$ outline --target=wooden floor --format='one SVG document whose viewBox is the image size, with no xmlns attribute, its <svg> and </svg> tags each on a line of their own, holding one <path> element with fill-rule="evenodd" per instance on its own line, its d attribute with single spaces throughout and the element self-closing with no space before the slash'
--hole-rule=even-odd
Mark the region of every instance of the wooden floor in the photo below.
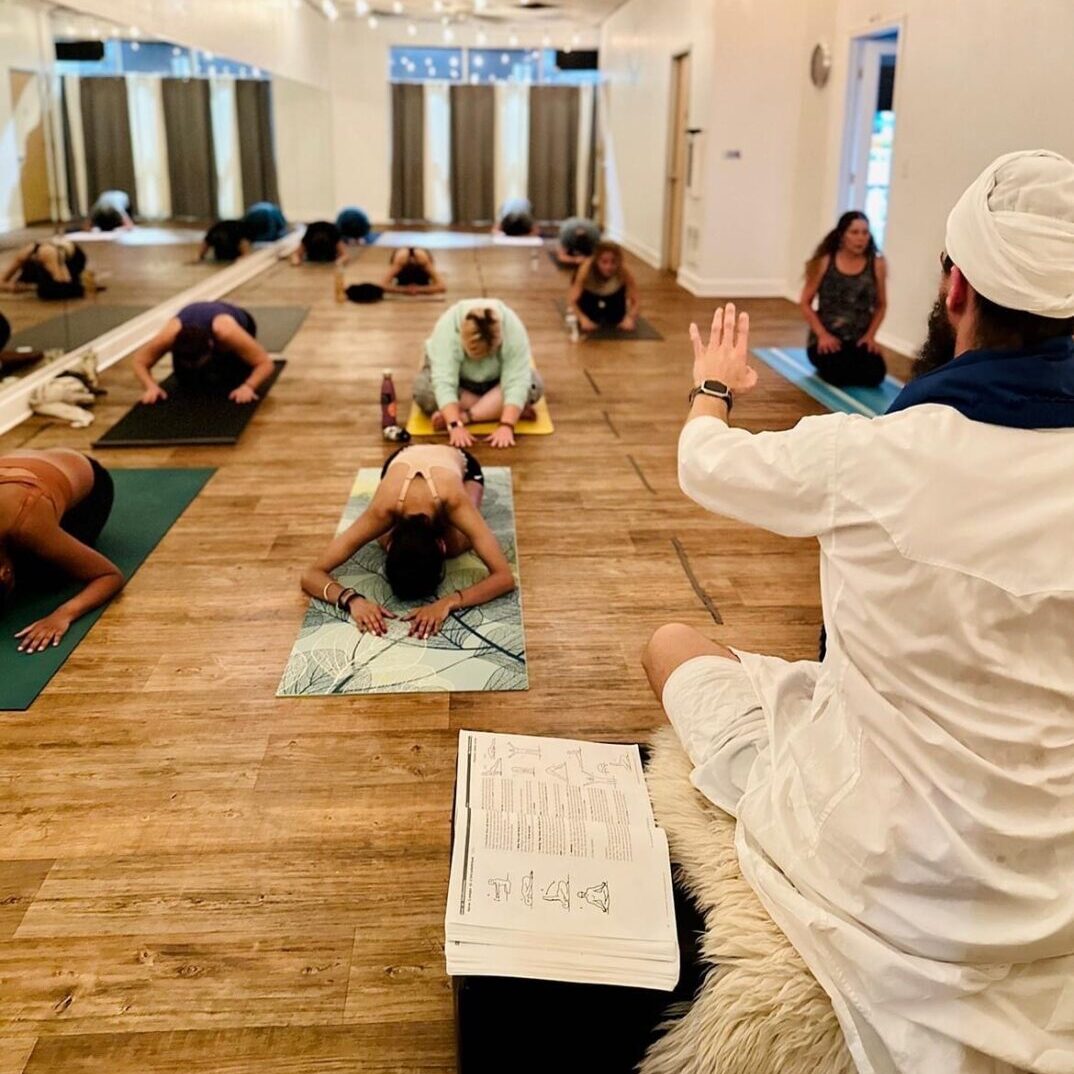
<svg viewBox="0 0 1074 1074">
<path fill-rule="evenodd" d="M 217 474 L 27 713 L 0 713 L 0 1074 L 322 1074 L 454 1071 L 451 993 L 441 951 L 456 732 L 463 727 L 636 742 L 663 719 L 638 666 L 640 649 L 653 628 L 674 618 L 727 642 L 796 659 L 814 655 L 820 622 L 815 543 L 779 538 L 707 515 L 680 495 L 675 474 L 676 445 L 691 379 L 687 324 L 710 318 L 713 302 L 692 299 L 667 277 L 637 265 L 646 314 L 667 338 L 663 343 L 569 343 L 553 307 L 567 282 L 543 254 L 532 263 L 529 250 L 494 248 L 441 254 L 453 298 L 502 296 L 523 316 L 546 381 L 557 433 L 481 459 L 513 468 L 531 688 L 527 693 L 276 699 L 275 688 L 306 607 L 297 579 L 333 532 L 357 468 L 379 464 L 390 449 L 379 438 L 380 371 L 393 368 L 406 397 L 426 337 L 444 305 L 394 301 L 368 307 L 335 304 L 330 269 L 279 265 L 231 296 L 241 302 L 310 305 L 309 317 L 287 351 L 289 365 L 237 447 L 101 453 L 111 467 L 212 465 Z M 36 418 L 0 439 L 0 449 L 62 445 L 85 448 L 137 398 L 126 364 L 108 371 L 95 427 L 81 432 Z M 736 408 L 736 419 L 752 429 L 784 429 L 817 406 L 761 365 L 759 390 Z M 800 344 L 804 331 L 793 305 L 767 300 L 748 302 L 758 345 Z M 388 252 L 373 248 L 349 268 L 352 280 L 379 277 Z M 718 626 L 690 586 L 682 554 L 723 618 Z"/>
</svg>

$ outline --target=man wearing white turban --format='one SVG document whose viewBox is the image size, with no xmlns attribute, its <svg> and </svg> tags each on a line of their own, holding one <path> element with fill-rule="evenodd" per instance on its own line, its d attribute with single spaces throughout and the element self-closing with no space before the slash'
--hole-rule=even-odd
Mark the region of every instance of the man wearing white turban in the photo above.
<svg viewBox="0 0 1074 1074">
<path fill-rule="evenodd" d="M 737 851 L 744 875 L 830 997 L 861 1074 L 1071 1074 L 1074 1062 L 1074 554 L 1074 163 L 1039 150 L 1002 156 L 971 186 L 949 216 L 940 292 L 916 377 L 881 419 L 839 414 L 805 418 L 790 432 L 752 434 L 728 425 L 731 403 L 757 383 L 748 359 L 748 317 L 718 309 L 707 344 L 693 326 L 695 393 L 678 449 L 683 491 L 706 508 L 789 536 L 816 536 L 820 542 L 822 603 L 829 636 L 824 663 L 794 662 L 723 648 L 686 626 L 671 624 L 654 634 L 645 654 L 646 673 L 695 766 L 692 780 L 711 800 L 737 818 Z"/>
</svg>

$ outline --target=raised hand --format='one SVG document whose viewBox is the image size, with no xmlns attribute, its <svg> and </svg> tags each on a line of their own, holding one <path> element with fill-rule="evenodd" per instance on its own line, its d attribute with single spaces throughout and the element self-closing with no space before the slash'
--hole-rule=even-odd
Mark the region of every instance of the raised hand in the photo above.
<svg viewBox="0 0 1074 1074">
<path fill-rule="evenodd" d="M 691 324 L 690 333 L 694 354 L 693 376 L 695 385 L 709 379 L 718 380 L 737 394 L 745 394 L 757 384 L 757 371 L 749 366 L 749 317 L 744 311 L 736 316 L 735 306 L 729 302 L 725 308 L 716 308 L 707 343 L 703 342 L 697 324 Z"/>
</svg>

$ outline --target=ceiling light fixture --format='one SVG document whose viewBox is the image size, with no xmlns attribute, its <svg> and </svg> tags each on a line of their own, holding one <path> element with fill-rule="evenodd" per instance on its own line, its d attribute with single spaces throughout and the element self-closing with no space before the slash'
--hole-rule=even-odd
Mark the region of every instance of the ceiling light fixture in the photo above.
<svg viewBox="0 0 1074 1074">
<path fill-rule="evenodd" d="M 511 47 L 517 47 L 519 44 L 519 38 L 517 33 L 512 32 L 509 37 L 509 43 Z"/>
<path fill-rule="evenodd" d="M 454 41 L 455 37 L 454 31 L 449 27 L 445 27 L 443 34 L 443 40 L 447 43 L 451 43 Z"/>
<path fill-rule="evenodd" d="M 355 7 L 355 12 L 358 17 L 363 17 L 369 14 L 370 10 L 370 6 L 367 0 L 356 0 Z"/>
<path fill-rule="evenodd" d="M 476 43 L 481 46 L 485 45 L 487 42 L 487 34 L 483 31 L 478 31 L 476 35 Z"/>
<path fill-rule="evenodd" d="M 368 25 L 371 30 L 376 30 L 379 24 L 379 21 L 376 15 L 370 15 L 368 21 Z"/>
<path fill-rule="evenodd" d="M 338 10 L 333 0 L 322 0 L 322 10 L 325 16 L 331 21 L 336 21 L 339 16 Z"/>
<path fill-rule="evenodd" d="M 407 26 L 406 31 L 409 36 L 413 37 L 417 35 L 417 27 L 414 22 L 410 22 Z"/>
<path fill-rule="evenodd" d="M 404 6 L 401 0 L 394 0 L 393 7 L 393 12 L 397 15 L 402 15 L 404 12 Z"/>
</svg>

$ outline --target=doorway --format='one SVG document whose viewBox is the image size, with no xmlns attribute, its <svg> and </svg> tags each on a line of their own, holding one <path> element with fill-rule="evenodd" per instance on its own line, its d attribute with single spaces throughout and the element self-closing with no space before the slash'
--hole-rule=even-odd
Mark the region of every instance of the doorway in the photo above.
<svg viewBox="0 0 1074 1074">
<path fill-rule="evenodd" d="M 685 197 L 688 181 L 688 130 L 690 74 L 690 54 L 687 52 L 673 57 L 670 102 L 667 176 L 666 183 L 664 242 L 664 268 L 676 273 L 681 265 L 683 223 Z"/>
<path fill-rule="evenodd" d="M 10 83 L 20 176 L 20 187 L 25 225 L 44 222 L 51 220 L 51 204 L 45 128 L 45 112 L 40 77 L 35 73 L 17 70 L 10 70 Z"/>
<path fill-rule="evenodd" d="M 878 246 L 882 247 L 887 224 L 889 191 L 892 173 L 895 123 L 894 93 L 898 59 L 898 29 L 890 30 L 857 38 L 852 41 L 850 91 L 844 142 L 844 161 L 840 197 L 841 210 L 860 210 L 869 217 L 871 229 Z"/>
</svg>

